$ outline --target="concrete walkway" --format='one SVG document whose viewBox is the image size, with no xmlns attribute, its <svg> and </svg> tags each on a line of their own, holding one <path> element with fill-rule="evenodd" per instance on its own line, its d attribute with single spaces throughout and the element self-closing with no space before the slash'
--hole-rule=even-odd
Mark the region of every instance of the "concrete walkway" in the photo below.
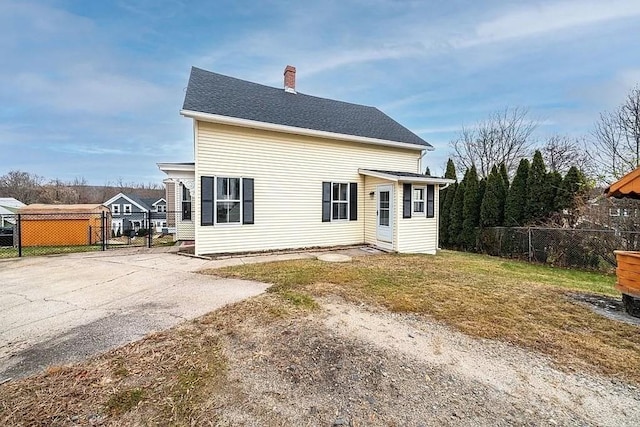
<svg viewBox="0 0 640 427">
<path fill-rule="evenodd" d="M 141 338 L 149 333 L 166 329 L 182 321 L 197 317 L 223 306 L 264 292 L 268 286 L 262 283 L 197 274 L 197 270 L 220 267 L 233 261 L 209 261 L 170 254 L 163 250 L 139 249 L 59 256 L 35 257 L 0 261 L 0 382 L 8 378 L 17 378 L 37 372 L 49 366 L 74 362 Z"/>
</svg>

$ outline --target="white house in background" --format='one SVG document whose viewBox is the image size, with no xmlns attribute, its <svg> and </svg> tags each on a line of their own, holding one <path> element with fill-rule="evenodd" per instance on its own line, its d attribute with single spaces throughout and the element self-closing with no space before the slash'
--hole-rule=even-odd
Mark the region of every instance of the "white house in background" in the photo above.
<svg viewBox="0 0 640 427">
<path fill-rule="evenodd" d="M 191 163 L 157 163 L 160 170 L 167 174 L 167 178 L 163 181 L 165 188 L 165 198 L 167 202 L 167 221 L 168 231 L 174 234 L 174 240 L 187 241 L 191 241 L 195 239 L 195 227 L 194 222 L 195 214 L 194 210 L 195 206 L 194 200 L 195 180 L 195 165 L 192 161 Z"/>
<path fill-rule="evenodd" d="M 438 190 L 454 181 L 421 174 L 423 158 L 432 146 L 376 108 L 306 95 L 295 91 L 295 67 L 287 66 L 284 73 L 284 89 L 277 89 L 192 67 L 181 115 L 193 119 L 195 156 L 192 188 L 188 177 L 180 178 L 193 198 L 191 218 L 194 227 L 195 251 L 198 255 L 359 244 L 367 244 L 403 253 L 436 253 L 438 238 Z"/>
<path fill-rule="evenodd" d="M 25 206 L 25 204 L 18 200 L 12 197 L 0 197 L 0 227 L 7 227 L 12 226 L 16 224 L 16 215 L 19 209 Z"/>
</svg>

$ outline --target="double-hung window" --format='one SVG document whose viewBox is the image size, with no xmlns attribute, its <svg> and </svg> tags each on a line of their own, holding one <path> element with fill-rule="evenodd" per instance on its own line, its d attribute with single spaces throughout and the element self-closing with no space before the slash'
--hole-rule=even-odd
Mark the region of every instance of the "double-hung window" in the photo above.
<svg viewBox="0 0 640 427">
<path fill-rule="evenodd" d="M 200 181 L 201 189 L 201 226 L 213 226 L 217 224 L 254 224 L 254 178 L 248 178 L 218 177 L 209 176 L 202 176 Z"/>
<path fill-rule="evenodd" d="M 182 185 L 181 188 L 181 195 L 182 193 L 181 201 L 182 221 L 191 221 L 192 217 L 191 216 L 192 208 L 191 199 L 191 195 L 189 190 L 186 186 Z"/>
<path fill-rule="evenodd" d="M 424 186 L 414 186 L 410 183 L 405 183 L 403 186 L 403 199 L 402 218 L 408 218 L 424 216 L 428 218 L 434 218 L 435 214 L 435 186 L 431 184 Z"/>
<path fill-rule="evenodd" d="M 425 187 L 413 187 L 413 212 L 423 214 L 425 207 Z"/>
<path fill-rule="evenodd" d="M 353 182 L 347 183 L 333 182 L 327 181 L 322 183 L 322 222 L 341 221 L 357 221 L 358 203 L 358 196 L 357 183 Z"/>
<path fill-rule="evenodd" d="M 234 178 L 218 177 L 216 180 L 216 197 L 215 201 L 216 223 L 220 224 L 231 223 L 241 223 L 241 191 L 240 178 Z"/>
<path fill-rule="evenodd" d="M 120 204 L 112 204 L 111 206 L 112 214 L 117 215 L 121 214 L 120 213 Z"/>
<path fill-rule="evenodd" d="M 346 183 L 332 183 L 332 220 L 349 220 L 349 185 Z"/>
<path fill-rule="evenodd" d="M 123 211 L 124 215 L 131 215 L 132 211 L 132 205 L 130 204 L 123 204 Z"/>
</svg>

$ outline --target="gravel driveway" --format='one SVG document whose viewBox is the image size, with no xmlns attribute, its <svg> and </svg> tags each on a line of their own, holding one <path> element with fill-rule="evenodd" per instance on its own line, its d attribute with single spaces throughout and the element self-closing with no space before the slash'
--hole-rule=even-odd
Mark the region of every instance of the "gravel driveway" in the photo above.
<svg viewBox="0 0 640 427">
<path fill-rule="evenodd" d="M 220 307 L 264 292 L 267 286 L 263 283 L 201 275 L 194 272 L 207 266 L 208 261 L 161 252 L 139 251 L 126 251 L 15 259 L 0 262 L 0 382 L 8 378 L 17 378 L 34 373 L 48 366 L 73 362 L 138 339 L 151 332 L 163 330 L 185 320 L 197 317 Z"/>
</svg>

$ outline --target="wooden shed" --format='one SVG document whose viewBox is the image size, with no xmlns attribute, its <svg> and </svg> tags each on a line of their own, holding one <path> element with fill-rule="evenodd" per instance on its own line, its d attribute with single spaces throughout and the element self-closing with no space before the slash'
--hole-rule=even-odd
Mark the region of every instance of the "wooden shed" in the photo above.
<svg viewBox="0 0 640 427">
<path fill-rule="evenodd" d="M 109 236 L 103 233 L 108 232 L 111 221 L 110 212 L 108 208 L 100 204 L 81 204 L 63 205 L 33 204 L 21 208 L 18 212 L 20 216 L 20 239 L 23 247 L 34 246 L 69 246 L 90 245 L 98 243 Z"/>
<path fill-rule="evenodd" d="M 616 288 L 622 293 L 624 306 L 627 312 L 633 316 L 640 317 L 640 252 L 636 251 L 614 251 L 616 256 L 617 266 L 616 271 L 617 279 Z M 604 192 L 607 197 L 640 199 L 640 168 L 637 168 L 624 176 L 619 180 L 605 189 Z"/>
</svg>

